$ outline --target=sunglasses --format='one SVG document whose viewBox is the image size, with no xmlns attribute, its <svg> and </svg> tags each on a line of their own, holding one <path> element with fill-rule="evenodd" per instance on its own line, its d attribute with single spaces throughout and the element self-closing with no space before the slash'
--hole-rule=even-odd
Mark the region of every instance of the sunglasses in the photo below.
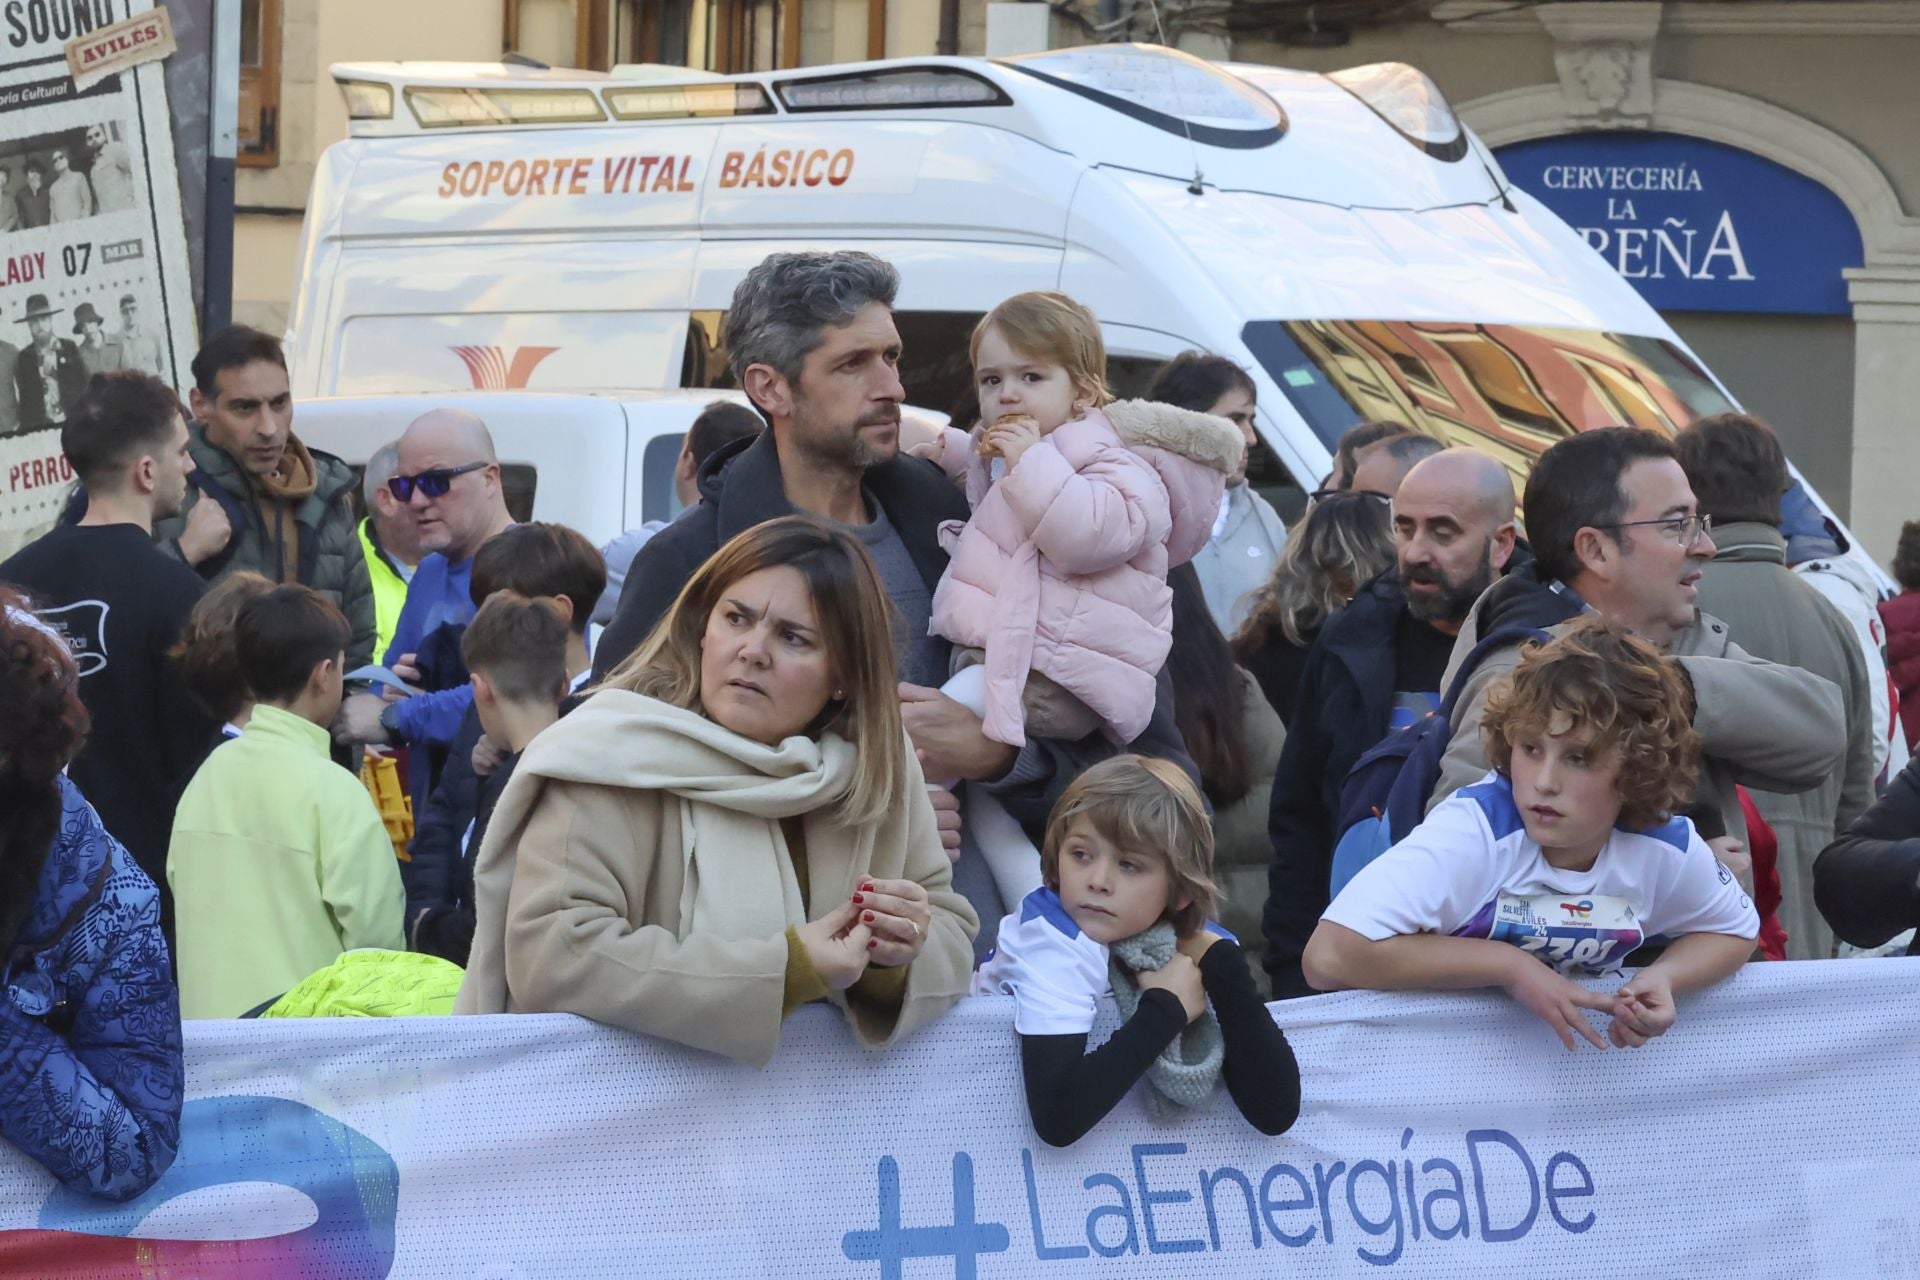
<svg viewBox="0 0 1920 1280">
<path fill-rule="evenodd" d="M 395 475 L 388 482 L 388 489 L 399 502 L 408 503 L 416 490 L 429 499 L 445 497 L 456 477 L 485 468 L 490 464 L 483 460 L 456 467 L 430 469 L 412 476 Z"/>
</svg>

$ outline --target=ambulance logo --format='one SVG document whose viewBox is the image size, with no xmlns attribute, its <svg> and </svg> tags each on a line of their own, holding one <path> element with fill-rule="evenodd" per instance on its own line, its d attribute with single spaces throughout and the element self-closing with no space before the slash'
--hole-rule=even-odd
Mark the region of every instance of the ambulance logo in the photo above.
<svg viewBox="0 0 1920 1280">
<path fill-rule="evenodd" d="M 473 388 L 477 390 L 525 389 L 536 366 L 560 348 L 554 347 L 520 347 L 514 349 L 510 358 L 500 346 L 456 346 L 450 348 L 467 365 Z"/>
</svg>

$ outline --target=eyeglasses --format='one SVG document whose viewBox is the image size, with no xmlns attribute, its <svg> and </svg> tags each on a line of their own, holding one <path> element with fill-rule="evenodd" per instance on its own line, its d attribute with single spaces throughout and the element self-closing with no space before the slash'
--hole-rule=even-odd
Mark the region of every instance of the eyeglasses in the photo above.
<svg viewBox="0 0 1920 1280">
<path fill-rule="evenodd" d="M 388 482 L 388 489 L 399 502 L 408 504 L 416 488 L 427 498 L 441 498 L 449 492 L 452 482 L 456 477 L 485 468 L 490 464 L 484 461 L 477 461 L 457 467 L 430 469 L 412 476 L 395 475 Z"/>
<path fill-rule="evenodd" d="M 1314 491 L 1309 495 L 1309 502 L 1315 502 L 1334 499 L 1350 499 L 1369 498 L 1384 504 L 1390 504 L 1393 496 L 1380 491 L 1368 489 L 1347 489 L 1327 488 Z"/>
<path fill-rule="evenodd" d="M 1682 547 L 1691 546 L 1701 535 L 1710 535 L 1712 522 L 1710 516 L 1702 514 L 1683 517 L 1674 517 L 1592 526 L 1598 528 L 1616 530 L 1638 527 L 1657 527 Z"/>
</svg>

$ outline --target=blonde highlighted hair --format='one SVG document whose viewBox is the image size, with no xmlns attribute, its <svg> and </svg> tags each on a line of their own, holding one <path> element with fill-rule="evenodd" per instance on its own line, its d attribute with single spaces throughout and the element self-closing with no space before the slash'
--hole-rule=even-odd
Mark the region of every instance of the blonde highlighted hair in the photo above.
<svg viewBox="0 0 1920 1280">
<path fill-rule="evenodd" d="M 1068 831 L 1076 821 L 1084 820 L 1105 840 L 1132 853 L 1154 857 L 1165 863 L 1170 876 L 1168 910 L 1165 916 L 1182 939 L 1197 933 L 1214 914 L 1218 890 L 1212 876 L 1215 833 L 1200 795 L 1189 776 L 1170 761 L 1124 753 L 1090 767 L 1066 788 L 1049 817 L 1040 861 L 1045 884 L 1057 892 L 1060 884 L 1059 861 Z M 1189 901 L 1177 910 L 1171 904 L 1184 896 Z"/>
<path fill-rule="evenodd" d="M 840 699 L 830 702 L 807 732 L 814 737 L 830 731 L 853 743 L 860 763 L 848 792 L 837 802 L 837 819 L 850 826 L 876 822 L 905 800 L 908 774 L 905 734 L 899 708 L 890 601 L 866 549 L 850 536 L 805 516 L 791 516 L 768 521 L 743 532 L 721 547 L 688 581 L 671 607 L 636 651 L 611 672 L 599 688 L 622 689 L 705 714 L 701 699 L 701 647 L 711 613 L 734 583 L 763 569 L 794 568 L 806 582 Z"/>
<path fill-rule="evenodd" d="M 1677 663 L 1617 623 L 1597 614 L 1588 614 L 1551 642 L 1524 646 L 1517 668 L 1493 684 L 1482 720 L 1488 758 L 1499 773 L 1510 777 L 1515 739 L 1548 735 L 1563 717 L 1569 734 L 1588 734 L 1587 756 L 1595 762 L 1620 761 L 1615 790 L 1622 804 L 1618 825 L 1627 830 L 1645 830 L 1667 820 L 1693 795 L 1701 758 L 1700 738 L 1692 725 L 1695 701 Z"/>
<path fill-rule="evenodd" d="M 1023 356 L 1061 366 L 1075 385 L 1097 408 L 1114 400 L 1106 382 L 1106 355 L 1098 321 L 1086 307 L 1064 294 L 1052 291 L 1031 291 L 1008 298 L 983 317 L 973 331 L 969 345 L 970 363 L 978 369 L 980 344 L 989 328 L 998 328 L 1008 345 Z"/>
</svg>

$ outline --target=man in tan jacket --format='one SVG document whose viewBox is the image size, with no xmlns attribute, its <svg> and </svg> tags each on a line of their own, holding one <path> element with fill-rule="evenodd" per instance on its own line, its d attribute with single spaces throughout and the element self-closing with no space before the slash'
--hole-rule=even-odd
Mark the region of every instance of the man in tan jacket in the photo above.
<svg viewBox="0 0 1920 1280">
<path fill-rule="evenodd" d="M 1724 623 L 1697 610 L 1695 598 L 1702 565 L 1714 555 L 1714 544 L 1671 442 L 1659 434 L 1625 427 L 1578 433 L 1552 446 L 1535 464 L 1522 501 L 1525 523 L 1536 557 L 1535 564 L 1496 583 L 1476 604 L 1456 642 L 1447 682 L 1480 638 L 1502 628 L 1530 627 L 1557 634 L 1566 622 L 1591 608 L 1621 621 L 1680 661 L 1696 698 L 1694 725 L 1703 740 L 1702 772 L 1689 815 L 1707 838 L 1726 835 L 1745 843 L 1747 831 L 1735 784 L 1793 794 L 1817 786 L 1842 764 L 1848 743 L 1841 693 L 1831 682 L 1801 670 L 1759 660 L 1733 642 Z M 1429 808 L 1488 772 L 1480 725 L 1490 685 L 1517 664 L 1518 649 L 1490 654 L 1471 676 L 1453 721 L 1453 734 Z"/>
<path fill-rule="evenodd" d="M 1703 511 L 1714 519 L 1715 559 L 1703 566 L 1698 602 L 1728 624 L 1731 634 L 1754 655 L 1811 672 L 1835 683 L 1845 699 L 1847 747 L 1844 766 L 1808 790 L 1788 795 L 1754 789 L 1755 806 L 1777 836 L 1782 894 L 1780 920 L 1788 935 L 1789 959 L 1821 959 L 1832 955 L 1833 933 L 1813 901 L 1814 858 L 1873 803 L 1875 717 L 1865 661 L 1849 624 L 1837 609 L 1786 566 L 1786 539 L 1779 529 L 1781 497 L 1790 479 L 1781 445 L 1767 425 L 1742 414 L 1720 414 L 1693 423 L 1675 439 L 1679 458 Z"/>
</svg>

